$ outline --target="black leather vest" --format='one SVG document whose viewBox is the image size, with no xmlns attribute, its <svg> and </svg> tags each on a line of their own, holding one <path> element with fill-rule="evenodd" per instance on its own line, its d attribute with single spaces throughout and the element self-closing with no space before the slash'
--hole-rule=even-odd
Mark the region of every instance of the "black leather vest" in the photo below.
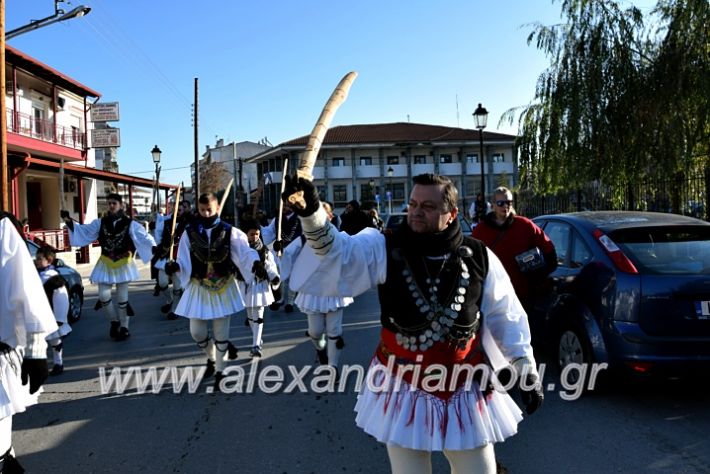
<svg viewBox="0 0 710 474">
<path fill-rule="evenodd" d="M 131 218 L 124 216 L 116 220 L 112 219 L 109 215 L 101 219 L 99 234 L 98 240 L 102 249 L 101 254 L 115 262 L 131 255 L 135 254 L 135 246 L 130 236 L 129 231 L 132 222 Z"/>
<path fill-rule="evenodd" d="M 461 342 L 471 339 L 480 329 L 483 320 L 479 311 L 482 292 L 482 286 L 488 271 L 488 261 L 485 245 L 476 239 L 465 237 L 462 245 L 455 251 L 451 252 L 446 260 L 428 259 L 420 254 L 407 254 L 397 242 L 397 234 L 386 235 L 387 259 L 387 280 L 377 288 L 381 307 L 381 323 L 384 328 L 406 336 L 419 336 L 427 331 L 431 331 L 431 318 L 427 318 L 433 307 L 428 300 L 430 284 L 426 282 L 427 278 L 439 278 L 437 301 L 442 307 L 451 309 L 451 304 L 456 304 L 455 298 L 462 283 L 462 275 L 461 260 L 465 263 L 469 276 L 465 294 L 460 299 L 460 308 L 444 338 Z"/>
<path fill-rule="evenodd" d="M 235 274 L 236 268 L 233 263 L 230 256 L 230 242 L 232 226 L 224 222 L 220 222 L 211 230 L 211 240 L 208 241 L 207 234 L 205 230 L 200 231 L 199 225 L 190 225 L 187 229 L 191 252 L 190 251 L 192 269 L 191 277 L 201 279 L 206 278 L 209 270 L 212 277 L 223 278 Z"/>
</svg>

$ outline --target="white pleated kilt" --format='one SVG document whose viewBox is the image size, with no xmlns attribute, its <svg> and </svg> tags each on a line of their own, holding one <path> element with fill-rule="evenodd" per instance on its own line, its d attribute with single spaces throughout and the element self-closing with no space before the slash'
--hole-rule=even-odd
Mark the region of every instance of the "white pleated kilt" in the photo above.
<svg viewBox="0 0 710 474">
<path fill-rule="evenodd" d="M 357 426 L 381 442 L 394 444 L 405 448 L 428 451 L 457 450 L 468 450 L 492 443 L 503 441 L 517 432 L 517 425 L 522 419 L 522 412 L 508 394 L 494 391 L 484 397 L 475 381 L 468 391 L 462 387 L 446 401 L 419 389 L 411 390 L 411 386 L 402 379 L 399 390 L 395 391 L 396 378 L 391 376 L 388 384 L 382 367 L 372 374 L 373 367 L 382 364 L 375 358 L 369 368 L 355 407 Z M 371 387 L 367 382 L 372 375 Z M 377 392 L 383 386 L 388 389 Z"/>
<path fill-rule="evenodd" d="M 90 276 L 91 283 L 96 284 L 115 284 L 128 282 L 138 280 L 139 276 L 138 270 L 134 260 L 135 259 L 131 259 L 124 264 L 117 267 L 113 268 L 106 263 L 103 258 L 100 257 Z"/>
<path fill-rule="evenodd" d="M 22 359 L 20 355 L 17 351 L 12 350 L 8 352 L 0 352 L 0 419 L 25 411 L 26 407 L 36 404 L 40 393 L 42 392 L 42 388 L 33 394 L 29 394 L 29 383 L 23 386 L 21 382 L 21 367 Z"/>
<path fill-rule="evenodd" d="M 198 280 L 194 279 L 190 280 L 184 290 L 184 292 L 175 310 L 175 314 L 186 318 L 208 320 L 220 318 L 228 316 L 238 312 L 244 309 L 244 302 L 236 281 L 233 277 L 221 290 L 217 291 L 208 289 L 201 285 Z"/>
<path fill-rule="evenodd" d="M 353 303 L 354 299 L 350 297 L 325 297 L 306 294 L 299 292 L 294 302 L 302 312 L 310 312 L 325 313 L 332 312 L 345 307 Z"/>
<path fill-rule="evenodd" d="M 244 303 L 245 307 L 263 307 L 271 304 L 275 301 L 271 291 L 269 282 L 266 279 L 255 283 L 247 284 L 243 281 L 238 281 L 239 289 L 244 299 Z"/>
</svg>

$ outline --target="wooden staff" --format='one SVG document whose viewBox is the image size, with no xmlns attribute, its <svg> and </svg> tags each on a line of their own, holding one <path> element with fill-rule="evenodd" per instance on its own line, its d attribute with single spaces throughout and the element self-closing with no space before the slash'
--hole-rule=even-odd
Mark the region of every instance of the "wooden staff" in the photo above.
<svg viewBox="0 0 710 474">
<path fill-rule="evenodd" d="M 283 168 L 281 180 L 281 188 L 278 201 L 279 202 L 277 218 L 277 226 L 276 241 L 279 242 L 282 240 L 281 235 L 283 211 L 283 201 L 281 197 L 285 189 L 285 177 L 288 171 L 288 158 L 285 158 L 283 164 Z M 280 258 L 282 255 L 282 250 L 276 252 Z"/>
<path fill-rule="evenodd" d="M 343 77 L 331 95 L 320 115 L 312 131 L 305 149 L 305 151 L 300 160 L 296 175 L 297 178 L 301 177 L 310 181 L 314 180 L 313 179 L 312 171 L 322 143 L 328 128 L 338 108 L 347 98 L 348 93 L 351 86 L 357 76 L 357 72 L 351 71 Z M 300 208 L 305 208 L 305 202 L 302 191 L 298 191 L 289 197 L 289 202 L 294 205 Z"/>
<path fill-rule="evenodd" d="M 181 192 L 182 184 L 177 189 L 174 202 L 173 211 L 171 231 L 170 245 L 169 247 L 168 260 L 172 259 L 174 243 L 175 239 L 175 235 L 177 216 L 178 212 L 177 211 Z"/>
<path fill-rule="evenodd" d="M 220 203 L 220 208 L 217 215 L 221 216 L 221 213 L 232 186 L 234 181 L 233 177 L 228 184 L 225 190 Z"/>
</svg>

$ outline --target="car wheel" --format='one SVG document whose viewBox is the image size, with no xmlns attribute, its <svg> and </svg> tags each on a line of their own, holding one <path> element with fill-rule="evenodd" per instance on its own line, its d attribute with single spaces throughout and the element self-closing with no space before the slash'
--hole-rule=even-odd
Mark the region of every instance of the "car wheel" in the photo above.
<svg viewBox="0 0 710 474">
<path fill-rule="evenodd" d="M 591 351 L 587 343 L 586 335 L 584 331 L 575 327 L 567 327 L 559 332 L 558 342 L 557 347 L 558 361 L 561 377 L 565 378 L 567 383 L 572 386 L 580 383 L 580 377 L 587 377 L 592 361 Z M 569 367 L 571 364 L 575 364 L 580 370 Z"/>
<path fill-rule="evenodd" d="M 83 303 L 83 296 L 82 292 L 79 288 L 75 288 L 70 290 L 69 297 L 69 302 L 68 321 L 70 325 L 76 322 L 80 319 Z"/>
</svg>

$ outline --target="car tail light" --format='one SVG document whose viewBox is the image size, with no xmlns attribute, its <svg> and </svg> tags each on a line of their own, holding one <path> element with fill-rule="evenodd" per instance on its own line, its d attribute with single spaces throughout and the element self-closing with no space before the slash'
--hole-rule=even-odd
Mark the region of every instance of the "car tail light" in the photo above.
<svg viewBox="0 0 710 474">
<path fill-rule="evenodd" d="M 634 274 L 638 274 L 638 271 L 634 265 L 615 243 L 605 234 L 601 230 L 597 229 L 593 233 L 593 235 L 604 249 L 617 268 L 619 270 L 626 273 Z"/>
<path fill-rule="evenodd" d="M 648 362 L 642 362 L 630 361 L 625 363 L 631 370 L 637 373 L 646 373 L 650 371 L 653 365 L 652 363 Z"/>
</svg>

